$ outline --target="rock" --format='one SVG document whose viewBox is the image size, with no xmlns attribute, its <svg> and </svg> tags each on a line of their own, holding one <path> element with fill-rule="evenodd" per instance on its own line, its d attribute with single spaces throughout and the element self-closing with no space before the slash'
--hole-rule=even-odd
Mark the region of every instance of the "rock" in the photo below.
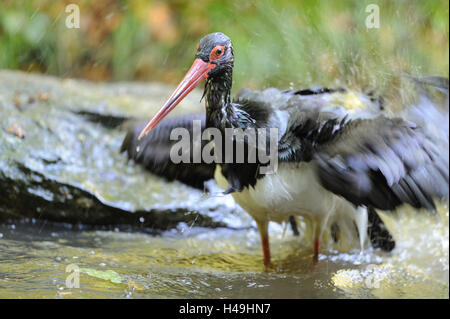
<svg viewBox="0 0 450 319">
<path fill-rule="evenodd" d="M 147 172 L 127 160 L 125 155 L 118 152 L 125 134 L 124 122 L 133 118 L 148 118 L 159 108 L 170 93 L 171 88 L 160 84 L 116 83 L 102 84 L 8 71 L 0 71 L 0 221 L 23 219 L 42 219 L 54 222 L 93 225 L 129 225 L 162 230 L 175 227 L 181 222 L 191 225 L 210 227 L 232 226 L 241 227 L 241 213 L 227 197 L 209 197 L 201 192 L 177 182 L 168 182 Z M 193 92 L 173 114 L 202 111 L 200 92 Z"/>
</svg>

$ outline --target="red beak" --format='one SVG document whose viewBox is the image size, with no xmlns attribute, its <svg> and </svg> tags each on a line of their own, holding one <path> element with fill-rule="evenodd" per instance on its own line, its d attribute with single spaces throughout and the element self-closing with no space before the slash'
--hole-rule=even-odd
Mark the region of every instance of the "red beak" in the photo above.
<svg viewBox="0 0 450 319">
<path fill-rule="evenodd" d="M 207 78 L 209 70 L 215 67 L 215 64 L 209 63 L 197 58 L 178 86 L 169 98 L 162 107 L 157 113 L 148 123 L 139 135 L 138 140 L 149 133 L 168 113 L 178 105 L 181 100 L 199 84 L 202 80 Z"/>
</svg>

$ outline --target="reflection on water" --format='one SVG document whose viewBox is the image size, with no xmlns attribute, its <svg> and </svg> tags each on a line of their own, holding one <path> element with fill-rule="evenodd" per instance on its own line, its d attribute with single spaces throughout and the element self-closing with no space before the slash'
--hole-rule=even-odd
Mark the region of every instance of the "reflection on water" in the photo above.
<svg viewBox="0 0 450 319">
<path fill-rule="evenodd" d="M 152 236 L 147 234 L 109 231 L 70 230 L 62 226 L 40 224 L 28 225 L 0 225 L 0 298 L 7 298 L 178 298 L 449 298 L 448 208 L 441 207 L 440 218 L 408 212 L 399 213 L 395 218 L 385 217 L 388 227 L 392 229 L 398 245 L 391 255 L 370 249 L 361 252 L 357 250 L 344 253 L 332 250 L 323 251 L 317 264 L 312 264 L 312 251 L 289 232 L 284 233 L 281 227 L 273 227 L 271 233 L 273 258 L 278 270 L 268 273 L 263 271 L 259 239 L 256 230 L 202 229 L 198 228 L 169 231 L 161 236 Z M 101 271 L 114 271 L 121 277 L 121 284 L 84 273 L 80 273 L 80 288 L 66 288 L 66 279 L 69 274 L 65 271 L 68 264 L 76 264 L 79 268 Z"/>
</svg>

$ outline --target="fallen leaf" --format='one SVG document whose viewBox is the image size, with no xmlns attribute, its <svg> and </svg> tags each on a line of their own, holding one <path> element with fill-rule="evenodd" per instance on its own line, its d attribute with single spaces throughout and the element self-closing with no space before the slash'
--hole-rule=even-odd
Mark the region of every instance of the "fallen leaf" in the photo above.
<svg viewBox="0 0 450 319">
<path fill-rule="evenodd" d="M 20 109 L 21 104 L 19 96 L 15 96 L 12 100 L 15 106 Z"/>
<path fill-rule="evenodd" d="M 39 92 L 37 96 L 37 98 L 41 101 L 48 101 L 50 98 L 50 94 L 47 92 Z"/>
<path fill-rule="evenodd" d="M 118 284 L 122 283 L 122 279 L 120 275 L 116 272 L 112 270 L 109 270 L 103 271 L 90 268 L 80 268 L 80 272 L 81 272 L 93 277 L 102 279 L 110 281 L 113 283 L 118 283 Z"/>
<path fill-rule="evenodd" d="M 26 134 L 24 130 L 20 127 L 18 123 L 12 123 L 8 128 L 8 133 L 12 134 L 22 139 L 26 137 Z"/>
</svg>

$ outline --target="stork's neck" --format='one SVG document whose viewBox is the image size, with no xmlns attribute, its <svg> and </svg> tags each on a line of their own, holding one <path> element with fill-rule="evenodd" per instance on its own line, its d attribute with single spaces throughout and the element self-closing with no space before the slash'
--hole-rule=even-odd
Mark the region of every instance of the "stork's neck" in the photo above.
<svg viewBox="0 0 450 319">
<path fill-rule="evenodd" d="M 232 69 L 229 69 L 220 74 L 216 74 L 214 77 L 208 78 L 205 87 L 204 95 L 206 99 L 206 127 L 215 127 L 221 129 L 228 127 L 233 127 L 232 123 L 234 116 L 234 108 L 232 104 L 230 95 L 232 83 Z"/>
</svg>

